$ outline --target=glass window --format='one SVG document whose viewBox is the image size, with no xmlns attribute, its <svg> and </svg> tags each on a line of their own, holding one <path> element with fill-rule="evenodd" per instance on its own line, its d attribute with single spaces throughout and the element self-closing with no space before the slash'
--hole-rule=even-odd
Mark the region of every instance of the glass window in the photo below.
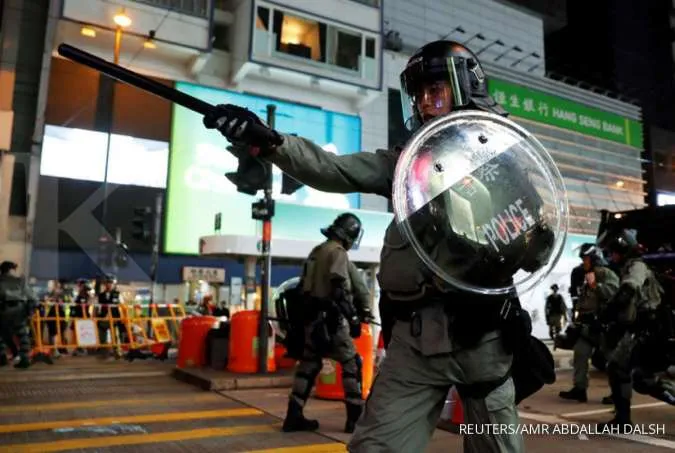
<svg viewBox="0 0 675 453">
<path fill-rule="evenodd" d="M 269 19 L 270 15 L 269 13 L 269 9 L 264 7 L 259 6 L 257 7 L 256 24 L 256 28 L 267 31 L 269 30 Z"/>
<path fill-rule="evenodd" d="M 337 40 L 334 64 L 341 67 L 357 71 L 359 70 L 359 59 L 361 55 L 362 36 L 358 34 L 353 33 L 342 30 L 336 30 L 336 36 Z"/>
<path fill-rule="evenodd" d="M 282 52 L 299 57 L 321 62 L 325 62 L 325 44 L 326 26 L 316 21 L 288 14 L 285 14 L 279 11 L 274 11 L 274 32 L 276 35 L 276 50 Z"/>
<path fill-rule="evenodd" d="M 45 129 L 45 135 L 43 141 L 40 168 L 40 175 L 92 181 L 103 181 L 105 172 L 107 137 L 105 133 L 86 130 L 47 125 Z"/>
<path fill-rule="evenodd" d="M 104 182 L 107 145 L 107 134 L 101 132 L 47 125 L 43 142 L 40 170 L 41 175 L 64 178 L 100 182 Z M 156 141 L 115 134 L 111 135 L 110 152 L 108 162 L 108 181 L 111 183 L 161 188 L 166 188 L 169 148 L 168 142 Z"/>
<path fill-rule="evenodd" d="M 111 137 L 110 152 L 108 167 L 108 181 L 112 183 L 148 187 L 165 188 L 166 184 L 168 164 L 169 146 L 166 142 L 135 138 L 133 137 L 113 134 Z"/>
<path fill-rule="evenodd" d="M 366 46 L 365 50 L 366 54 L 365 56 L 368 58 L 375 58 L 375 42 L 376 42 L 374 38 L 366 38 Z"/>
<path fill-rule="evenodd" d="M 230 51 L 229 42 L 229 28 L 226 24 L 218 23 L 214 23 L 213 34 L 213 48 L 225 51 Z"/>
</svg>

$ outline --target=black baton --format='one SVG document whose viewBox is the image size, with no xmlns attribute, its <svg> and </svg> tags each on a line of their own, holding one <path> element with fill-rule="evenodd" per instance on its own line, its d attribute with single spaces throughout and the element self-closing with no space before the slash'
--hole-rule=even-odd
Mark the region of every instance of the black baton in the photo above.
<svg viewBox="0 0 675 453">
<path fill-rule="evenodd" d="M 214 110 L 214 106 L 202 100 L 160 83 L 147 77 L 116 64 L 112 63 L 76 47 L 63 43 L 58 46 L 58 53 L 68 59 L 96 70 L 119 81 L 136 87 L 205 116 Z M 266 138 L 272 144 L 279 144 L 279 137 L 272 130 L 257 124 L 249 124 L 247 129 L 251 134 Z"/>
</svg>

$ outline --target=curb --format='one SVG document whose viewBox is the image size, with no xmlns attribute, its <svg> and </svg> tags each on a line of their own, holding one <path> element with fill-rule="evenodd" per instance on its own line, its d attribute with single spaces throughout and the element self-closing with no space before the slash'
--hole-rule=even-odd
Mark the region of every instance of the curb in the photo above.
<svg viewBox="0 0 675 453">
<path fill-rule="evenodd" d="M 279 388 L 288 388 L 292 386 L 293 379 L 293 375 L 270 376 L 266 375 L 253 375 L 237 377 L 221 377 L 211 378 L 206 376 L 198 369 L 185 369 L 175 368 L 172 374 L 175 379 L 190 384 L 207 391 L 222 391 L 252 389 Z"/>
</svg>

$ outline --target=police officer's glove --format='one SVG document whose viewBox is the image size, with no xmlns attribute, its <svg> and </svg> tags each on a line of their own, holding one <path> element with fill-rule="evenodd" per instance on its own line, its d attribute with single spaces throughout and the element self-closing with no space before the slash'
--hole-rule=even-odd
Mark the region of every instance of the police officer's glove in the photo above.
<svg viewBox="0 0 675 453">
<path fill-rule="evenodd" d="M 371 311 L 369 310 L 362 310 L 360 314 L 360 318 L 362 323 L 368 324 L 375 323 L 376 321 L 375 317 L 373 316 Z"/>
<path fill-rule="evenodd" d="M 252 153 L 267 152 L 283 143 L 283 136 L 267 126 L 256 114 L 245 108 L 229 104 L 225 105 L 222 104 L 217 106 L 203 118 L 203 122 L 204 126 L 209 129 L 216 129 L 232 143 L 242 143 L 252 147 Z"/>
</svg>

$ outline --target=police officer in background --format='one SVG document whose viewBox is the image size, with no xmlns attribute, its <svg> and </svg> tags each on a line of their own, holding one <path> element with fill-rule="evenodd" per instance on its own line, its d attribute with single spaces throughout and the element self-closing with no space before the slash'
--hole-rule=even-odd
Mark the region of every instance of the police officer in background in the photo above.
<svg viewBox="0 0 675 453">
<path fill-rule="evenodd" d="M 506 341 L 502 328 L 501 311 L 512 299 L 506 296 L 484 296 L 440 287 L 409 242 L 402 238 L 397 225 L 393 221 L 386 231 L 378 278 L 381 288 L 394 308 L 396 317 L 386 359 L 372 388 L 363 416 L 359 421 L 348 448 L 352 452 L 366 453 L 424 451 L 436 426 L 450 386 L 459 383 L 468 423 L 517 424 L 516 391 L 510 375 L 513 345 Z M 318 190 L 340 193 L 361 192 L 391 198 L 394 173 L 402 148 L 337 156 L 322 150 L 320 146 L 302 137 L 274 133 L 259 134 L 247 125 L 266 126 L 255 114 L 237 106 L 228 105 L 218 107 L 204 118 L 205 127 L 218 129 L 234 145 L 227 149 L 237 156 L 255 155 L 273 163 L 290 176 Z M 436 41 L 423 46 L 410 59 L 401 76 L 405 125 L 414 130 L 432 119 L 460 109 L 473 109 L 507 115 L 488 93 L 486 77 L 475 54 L 458 42 Z M 518 453 L 524 450 L 522 435 L 510 432 L 496 432 L 464 437 L 465 451 Z M 516 299 L 513 310 L 508 310 L 513 336 L 530 338 L 531 327 Z M 528 252 L 518 254 L 525 262 L 539 253 L 534 245 Z M 528 179 L 508 172 L 514 186 Z M 484 270 L 482 276 L 486 279 L 493 276 Z M 503 195 L 494 187 L 494 197 Z M 538 212 L 539 208 L 533 205 L 530 212 Z M 539 244 L 534 236 L 530 244 Z"/>
<path fill-rule="evenodd" d="M 641 250 L 634 233 L 623 228 L 617 231 L 607 231 L 600 235 L 598 244 L 620 270 L 620 285 L 618 291 L 603 310 L 602 317 L 605 328 L 604 340 L 607 360 L 608 360 L 607 371 L 616 416 L 602 426 L 615 425 L 622 429 L 631 423 L 631 406 L 632 388 L 630 359 L 635 343 L 633 334 L 638 323 L 643 315 L 655 309 L 661 302 L 662 289 L 655 276 L 641 258 Z"/>
<path fill-rule="evenodd" d="M 576 322 L 577 308 L 580 293 L 585 281 L 586 270 L 583 262 L 571 270 L 569 292 L 572 302 L 572 322 Z M 582 256 L 591 248 L 596 246 L 592 243 L 585 243 L 581 245 L 579 255 Z"/>
<path fill-rule="evenodd" d="M 111 341 L 114 340 L 115 356 L 121 358 L 121 349 L 120 344 L 126 342 L 127 332 L 125 325 L 121 318 L 121 314 L 119 306 L 121 302 L 120 294 L 115 285 L 116 280 L 115 276 L 109 274 L 104 276 L 102 289 L 98 295 L 98 318 L 98 328 L 99 338 L 101 343 L 107 343 L 106 338 L 109 331 L 111 336 Z"/>
<path fill-rule="evenodd" d="M 352 275 L 356 271 L 356 279 L 361 278 L 356 268 L 351 269 L 347 251 L 358 246 L 363 231 L 360 220 L 354 214 L 344 213 L 337 217 L 329 227 L 320 229 L 327 240 L 313 249 L 306 261 L 299 284 L 304 303 L 305 323 L 305 345 L 302 357 L 297 367 L 283 427 L 284 432 L 318 430 L 319 422 L 306 419 L 303 414 L 304 406 L 323 364 L 322 357 L 331 358 L 341 364 L 347 416 L 344 432 L 352 433 L 356 422 L 362 411 L 362 361 L 355 349 L 352 338 L 359 338 L 361 331 L 361 322 L 373 319 L 368 305 L 363 305 L 362 291 L 358 298 L 353 297 Z"/>
<path fill-rule="evenodd" d="M 33 312 L 37 306 L 38 301 L 22 279 L 12 274 L 17 268 L 16 263 L 5 261 L 0 264 L 0 366 L 7 366 L 6 346 L 5 342 L 13 342 L 15 334 L 19 341 L 19 362 L 15 364 L 16 368 L 25 369 L 30 367 L 30 357 L 31 347 L 29 322 Z"/>
<path fill-rule="evenodd" d="M 563 325 L 563 323 L 567 318 L 567 307 L 562 296 L 558 293 L 559 287 L 557 284 L 553 284 L 550 288 L 553 292 L 546 298 L 545 311 L 550 337 L 555 341 L 556 337 L 559 335 Z"/>
<path fill-rule="evenodd" d="M 599 313 L 619 289 L 619 278 L 613 271 L 609 269 L 600 249 L 596 246 L 582 248 L 580 252 L 585 272 L 585 282 L 579 293 L 579 301 L 577 307 L 578 315 L 574 323 L 579 325 L 579 336 L 574 346 L 574 385 L 571 390 L 559 392 L 559 396 L 564 399 L 586 402 L 587 397 L 589 362 L 593 354 L 594 349 L 600 346 L 600 337 L 602 330 L 598 317 Z"/>
</svg>

